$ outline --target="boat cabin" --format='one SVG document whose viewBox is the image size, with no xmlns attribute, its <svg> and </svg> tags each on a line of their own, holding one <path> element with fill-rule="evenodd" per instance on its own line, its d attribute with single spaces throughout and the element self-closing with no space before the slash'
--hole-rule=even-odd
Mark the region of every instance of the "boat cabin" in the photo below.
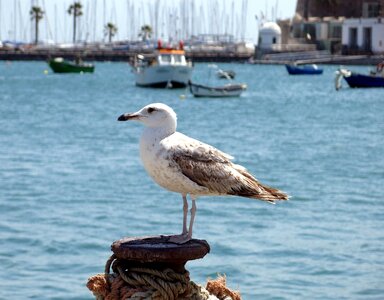
<svg viewBox="0 0 384 300">
<path fill-rule="evenodd" d="M 154 54 L 156 55 L 146 56 L 140 54 L 136 56 L 135 61 L 133 65 L 135 67 L 145 67 L 159 65 L 163 66 L 170 65 L 176 65 L 189 66 L 190 64 L 186 59 L 184 50 L 177 50 L 161 49 Z"/>
<path fill-rule="evenodd" d="M 185 52 L 182 50 L 171 50 L 161 49 L 158 54 L 157 57 L 157 63 L 161 65 L 170 65 L 168 64 L 177 65 L 186 65 L 187 63 L 185 56 Z"/>
</svg>

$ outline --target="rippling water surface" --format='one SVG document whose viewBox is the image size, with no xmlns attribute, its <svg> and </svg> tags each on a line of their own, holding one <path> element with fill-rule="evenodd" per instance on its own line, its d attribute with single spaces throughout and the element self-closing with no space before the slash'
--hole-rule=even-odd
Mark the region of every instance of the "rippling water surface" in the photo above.
<svg viewBox="0 0 384 300">
<path fill-rule="evenodd" d="M 124 236 L 178 233 L 181 229 L 182 203 L 180 195 L 163 190 L 150 180 L 139 161 L 138 140 L 142 128 L 140 124 L 116 122 L 116 118 L 122 113 L 137 110 L 150 102 L 163 102 L 173 107 L 178 114 L 178 130 L 213 145 L 236 157 L 236 162 L 245 166 L 261 181 L 284 190 L 292 196 L 290 201 L 273 205 L 240 197 L 204 197 L 199 199 L 194 236 L 210 242 L 212 252 L 202 260 L 190 262 L 187 266 L 194 281 L 205 284 L 207 278 L 215 278 L 217 273 L 226 274 L 228 287 L 240 290 L 244 299 L 384 299 L 384 89 L 350 89 L 344 82 L 342 91 L 336 92 L 333 84 L 335 66 L 326 66 L 322 76 L 288 76 L 283 66 L 267 66 L 232 64 L 221 64 L 222 69 L 235 69 L 238 80 L 248 83 L 248 90 L 238 99 L 195 99 L 184 90 L 155 90 L 136 87 L 128 65 L 124 63 L 97 63 L 95 73 L 91 75 L 44 75 L 47 65 L 43 62 L 0 63 L 0 299 L 94 299 L 85 286 L 89 276 L 102 272 L 113 241 Z M 194 80 L 204 81 L 207 64 L 196 64 Z M 365 73 L 369 67 L 353 67 Z"/>
</svg>

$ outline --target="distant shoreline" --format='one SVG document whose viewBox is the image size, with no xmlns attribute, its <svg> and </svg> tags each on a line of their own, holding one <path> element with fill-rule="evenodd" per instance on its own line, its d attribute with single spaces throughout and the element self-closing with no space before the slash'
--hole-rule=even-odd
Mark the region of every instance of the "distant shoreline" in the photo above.
<svg viewBox="0 0 384 300">
<path fill-rule="evenodd" d="M 384 60 L 384 56 L 382 55 L 368 56 L 370 55 L 355 55 L 351 56 L 345 55 L 330 55 L 324 58 L 303 59 L 295 60 L 296 64 L 319 64 L 342 65 L 376 65 Z M 294 61 L 274 60 L 267 60 L 255 60 L 250 63 L 257 64 L 288 64 Z"/>
<path fill-rule="evenodd" d="M 151 50 L 123 51 L 119 50 L 92 50 L 87 49 L 85 50 L 80 48 L 78 49 L 59 49 L 51 50 L 53 49 L 41 50 L 18 50 L 12 49 L 0 51 L 0 60 L 29 61 L 34 60 L 39 61 L 43 60 L 45 61 L 55 57 L 62 57 L 66 59 L 72 60 L 80 56 L 85 61 L 122 61 L 128 62 L 132 61 L 137 54 L 145 54 L 150 55 L 154 52 Z M 186 57 L 194 62 L 238 62 L 242 63 L 250 61 L 254 55 L 250 53 L 243 53 L 211 51 L 196 51 L 190 52 L 186 51 Z"/>
<path fill-rule="evenodd" d="M 93 50 L 76 49 L 48 50 L 32 50 L 4 49 L 0 51 L 0 60 L 7 61 L 45 61 L 55 57 L 62 57 L 66 59 L 72 60 L 79 56 L 85 61 L 111 61 L 128 62 L 132 61 L 135 56 L 140 53 L 144 53 L 149 55 L 154 52 L 149 50 L 139 51 Z M 287 64 L 293 61 L 275 60 L 268 60 L 264 59 L 260 60 L 254 59 L 253 55 L 249 53 L 242 53 L 218 51 L 186 51 L 186 57 L 194 62 L 232 62 L 258 64 Z M 324 64 L 347 65 L 375 65 L 384 60 L 384 55 L 376 55 L 372 56 L 364 55 L 349 56 L 345 55 L 329 55 L 328 57 L 299 60 L 295 60 L 299 64 Z"/>
</svg>

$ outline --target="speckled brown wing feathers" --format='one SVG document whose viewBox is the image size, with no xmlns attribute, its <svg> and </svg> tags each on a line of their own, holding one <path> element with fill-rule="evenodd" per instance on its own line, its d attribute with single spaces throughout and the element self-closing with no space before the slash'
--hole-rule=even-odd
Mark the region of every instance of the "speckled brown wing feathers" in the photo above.
<svg viewBox="0 0 384 300">
<path fill-rule="evenodd" d="M 190 143 L 188 147 L 176 146 L 173 150 L 172 160 L 176 163 L 184 175 L 194 182 L 209 189 L 212 194 L 230 195 L 234 195 L 258 199 L 273 202 L 276 200 L 285 200 L 289 197 L 284 193 L 276 189 L 263 185 L 244 168 L 242 166 L 234 164 L 230 161 L 230 156 L 211 146 L 197 142 L 196 146 Z"/>
</svg>

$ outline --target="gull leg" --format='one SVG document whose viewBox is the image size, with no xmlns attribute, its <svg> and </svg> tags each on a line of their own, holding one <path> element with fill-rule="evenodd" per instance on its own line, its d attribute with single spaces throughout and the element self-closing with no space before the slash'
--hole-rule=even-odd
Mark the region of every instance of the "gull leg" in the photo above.
<svg viewBox="0 0 384 300">
<path fill-rule="evenodd" d="M 188 233 L 187 228 L 187 218 L 188 208 L 187 195 L 185 194 L 182 195 L 183 199 L 183 226 L 182 235 L 186 235 Z"/>
<path fill-rule="evenodd" d="M 187 241 L 191 239 L 192 237 L 192 233 L 193 225 L 197 208 L 196 205 L 196 198 L 193 196 L 191 196 L 192 200 L 192 207 L 190 211 L 191 211 L 190 223 L 188 232 Z"/>
<path fill-rule="evenodd" d="M 192 200 L 192 206 L 190 211 L 191 213 L 190 223 L 189 226 L 189 230 L 187 230 L 186 223 L 187 222 L 188 204 L 187 200 L 186 195 L 183 195 L 183 200 L 184 204 L 183 209 L 183 233 L 180 235 L 176 235 L 170 236 L 169 241 L 175 243 L 179 244 L 183 244 L 191 240 L 192 236 L 192 230 L 195 216 L 196 212 L 196 205 L 195 201 L 197 199 L 193 196 L 191 196 Z"/>
</svg>

